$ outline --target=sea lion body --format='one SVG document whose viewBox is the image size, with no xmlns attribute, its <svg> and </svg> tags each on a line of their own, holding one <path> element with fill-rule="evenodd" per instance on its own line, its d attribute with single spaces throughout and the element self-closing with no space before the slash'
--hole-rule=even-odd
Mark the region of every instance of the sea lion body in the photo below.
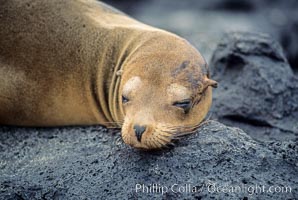
<svg viewBox="0 0 298 200">
<path fill-rule="evenodd" d="M 0 123 L 5 124 L 32 126 L 47 126 L 89 124 L 100 124 L 120 120 L 120 114 L 112 112 L 120 108 L 111 108 L 109 102 L 117 92 L 114 88 L 115 72 L 123 62 L 125 54 L 134 48 L 137 44 L 130 44 L 131 40 L 143 31 L 138 31 L 138 26 L 145 27 L 136 21 L 113 10 L 100 3 L 93 1 L 66 1 L 54 0 L 48 1 L 18 0 L 2 1 L 0 8 L 0 113 Z M 119 119 L 115 117 L 115 115 L 119 115 Z"/>
<path fill-rule="evenodd" d="M 143 141 L 134 138 L 135 123 L 142 124 L 155 123 L 158 117 L 163 124 L 171 124 L 178 125 L 182 123 L 183 118 L 173 123 L 173 119 L 163 112 L 166 104 L 153 105 L 157 98 L 161 98 L 160 93 L 176 90 L 174 85 L 176 79 L 180 83 L 185 82 L 204 91 L 206 102 L 202 107 L 201 114 L 193 115 L 189 122 L 201 121 L 208 111 L 211 104 L 211 88 L 206 87 L 216 84 L 209 81 L 204 60 L 198 52 L 183 39 L 171 33 L 143 24 L 104 4 L 91 0 L 48 0 L 37 1 L 33 0 L 0 0 L 0 124 L 28 126 L 52 126 L 101 124 L 110 127 L 123 126 L 122 135 L 125 142 L 133 146 L 143 148 L 158 148 L 158 144 L 145 142 L 153 132 L 144 134 Z M 124 105 L 122 90 L 132 94 L 131 88 L 138 89 L 141 97 L 134 106 Z M 172 138 L 166 138 L 163 143 L 169 142 Z M 167 114 L 177 115 L 174 110 Z M 165 97 L 163 101 L 168 101 L 169 97 Z"/>
</svg>

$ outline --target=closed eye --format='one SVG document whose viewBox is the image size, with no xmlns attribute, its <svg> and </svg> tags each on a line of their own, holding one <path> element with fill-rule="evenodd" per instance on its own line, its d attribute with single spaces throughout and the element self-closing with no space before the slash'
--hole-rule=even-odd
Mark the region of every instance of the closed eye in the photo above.
<svg viewBox="0 0 298 200">
<path fill-rule="evenodd" d="M 191 100 L 187 99 L 188 100 L 178 101 L 180 102 L 175 102 L 174 101 L 173 106 L 183 109 L 185 114 L 187 114 L 191 108 L 192 104 Z"/>
<path fill-rule="evenodd" d="M 122 95 L 122 103 L 127 103 L 129 100 L 126 96 Z"/>
</svg>

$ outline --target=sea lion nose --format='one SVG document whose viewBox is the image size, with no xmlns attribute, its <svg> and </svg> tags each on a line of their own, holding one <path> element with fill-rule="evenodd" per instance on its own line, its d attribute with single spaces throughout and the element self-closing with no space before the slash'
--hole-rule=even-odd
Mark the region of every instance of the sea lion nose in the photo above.
<svg viewBox="0 0 298 200">
<path fill-rule="evenodd" d="M 135 134 L 136 136 L 138 141 L 141 142 L 142 135 L 145 131 L 146 130 L 146 126 L 144 126 L 134 125 L 133 130 L 134 128 Z"/>
</svg>

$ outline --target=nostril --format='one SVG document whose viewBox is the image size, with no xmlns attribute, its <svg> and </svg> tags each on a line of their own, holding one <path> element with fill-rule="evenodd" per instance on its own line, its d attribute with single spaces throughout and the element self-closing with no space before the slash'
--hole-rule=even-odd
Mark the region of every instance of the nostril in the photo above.
<svg viewBox="0 0 298 200">
<path fill-rule="evenodd" d="M 134 128 L 135 134 L 136 136 L 138 141 L 141 142 L 142 135 L 145 131 L 146 130 L 146 126 L 144 126 L 134 125 L 133 130 Z"/>
</svg>

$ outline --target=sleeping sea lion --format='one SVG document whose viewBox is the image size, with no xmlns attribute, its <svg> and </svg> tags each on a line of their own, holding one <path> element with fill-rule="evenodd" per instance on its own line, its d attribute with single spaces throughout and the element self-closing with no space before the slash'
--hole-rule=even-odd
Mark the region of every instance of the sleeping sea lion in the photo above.
<svg viewBox="0 0 298 200">
<path fill-rule="evenodd" d="M 217 83 L 209 78 L 209 72 L 206 62 L 198 51 L 184 39 L 174 34 L 144 24 L 103 3 L 92 0 L 0 0 L 0 124 L 7 125 L 30 126 L 44 126 L 89 125 L 100 124 L 109 127 L 122 127 L 122 137 L 125 143 L 137 148 L 152 149 L 164 147 L 177 137 L 191 132 L 197 128 L 206 115 L 210 107 L 212 99 L 212 91 L 210 86 L 216 87 Z"/>
</svg>

